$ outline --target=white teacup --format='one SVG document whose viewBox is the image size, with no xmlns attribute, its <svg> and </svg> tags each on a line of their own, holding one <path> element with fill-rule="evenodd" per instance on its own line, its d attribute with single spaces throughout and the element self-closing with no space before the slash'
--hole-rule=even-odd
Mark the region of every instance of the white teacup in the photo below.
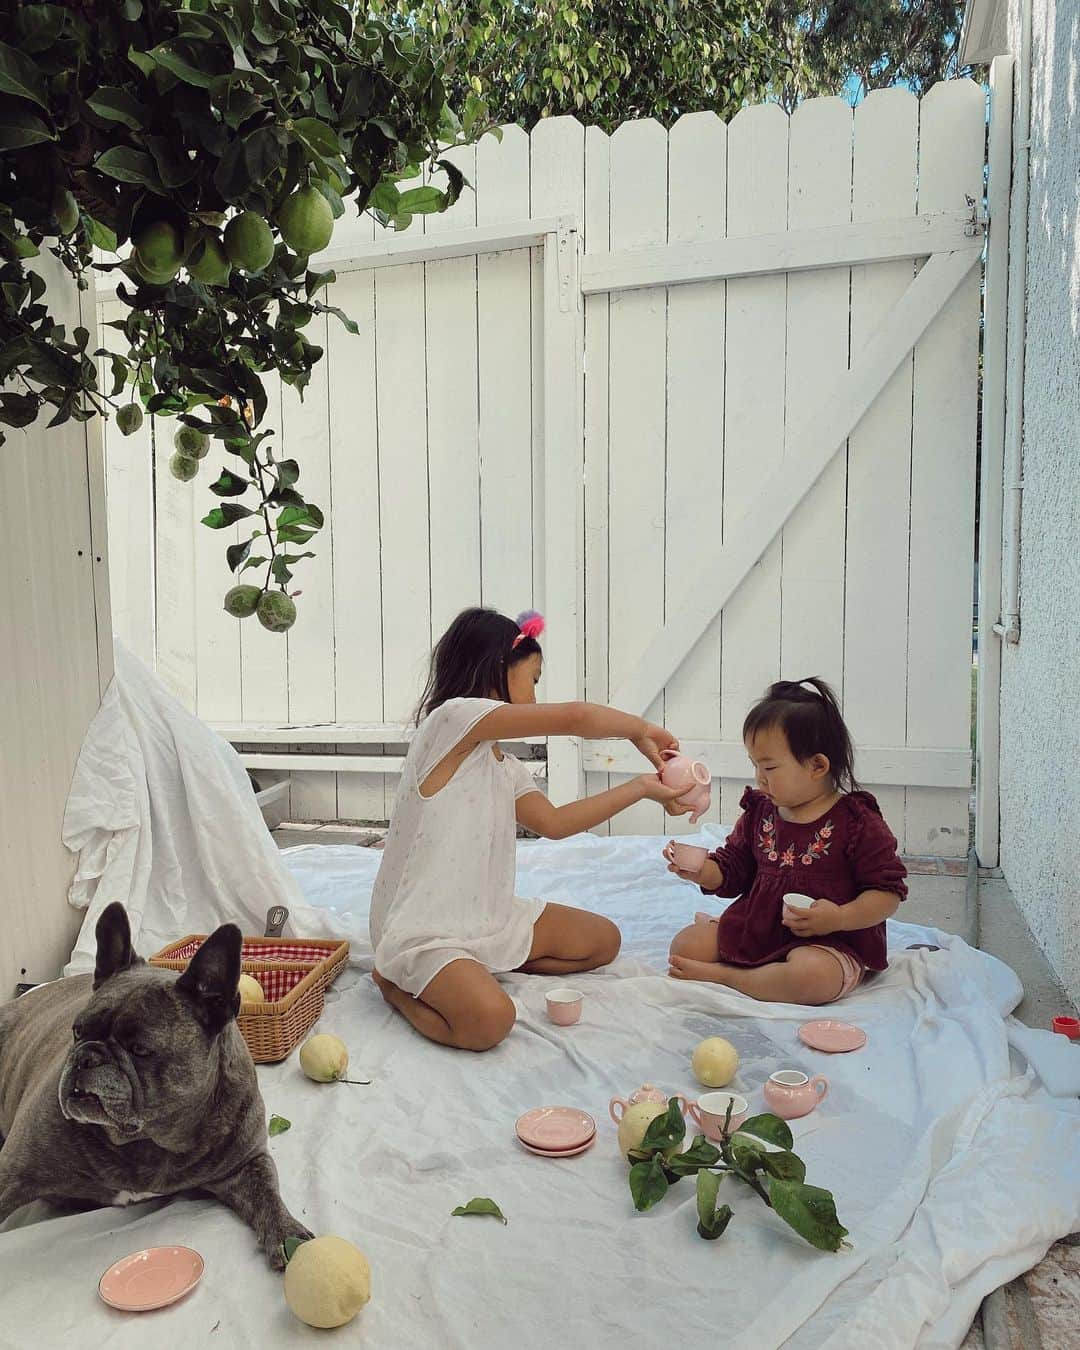
<svg viewBox="0 0 1080 1350">
<path fill-rule="evenodd" d="M 816 898 L 800 893 L 785 893 L 783 900 L 785 908 L 794 913 L 805 915 L 816 902 Z"/>
</svg>

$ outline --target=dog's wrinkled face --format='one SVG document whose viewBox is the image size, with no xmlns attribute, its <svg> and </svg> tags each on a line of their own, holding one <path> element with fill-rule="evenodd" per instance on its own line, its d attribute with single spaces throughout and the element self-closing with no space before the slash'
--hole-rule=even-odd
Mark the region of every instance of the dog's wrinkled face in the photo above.
<svg viewBox="0 0 1080 1350">
<path fill-rule="evenodd" d="M 162 1142 L 179 1126 L 189 1125 L 192 1111 L 198 1112 L 205 1099 L 207 1081 L 215 1046 L 239 1007 L 240 933 L 233 925 L 223 926 L 208 939 L 182 976 L 148 967 L 132 951 L 126 914 L 119 905 L 110 905 L 97 926 L 98 947 L 94 992 L 73 1026 L 73 1043 L 62 1072 L 59 1087 L 59 1106 L 66 1119 L 82 1124 L 103 1126 L 115 1144 L 148 1138 Z"/>
</svg>

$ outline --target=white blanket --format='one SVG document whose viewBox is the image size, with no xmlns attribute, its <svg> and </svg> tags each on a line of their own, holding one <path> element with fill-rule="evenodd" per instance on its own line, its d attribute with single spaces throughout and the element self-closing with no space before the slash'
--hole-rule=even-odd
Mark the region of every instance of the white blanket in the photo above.
<svg viewBox="0 0 1080 1350">
<path fill-rule="evenodd" d="M 356 848 L 300 848 L 283 856 L 322 929 L 349 935 L 358 964 L 338 980 L 321 1025 L 350 1045 L 353 1077 L 372 1077 L 373 1086 L 315 1086 L 292 1060 L 259 1071 L 267 1109 L 291 1119 L 292 1129 L 270 1141 L 286 1200 L 317 1231 L 344 1235 L 365 1250 L 373 1267 L 373 1300 L 345 1338 L 378 1350 L 703 1346 L 723 1343 L 730 1350 L 884 1350 L 958 1346 L 984 1294 L 1036 1263 L 1053 1240 L 1080 1226 L 1080 1137 L 1077 1102 L 1052 1099 L 1023 1064 L 1010 1062 L 1006 1016 L 1021 994 L 1015 975 L 996 960 L 936 931 L 890 923 L 891 969 L 838 1010 L 870 1034 L 862 1053 L 831 1057 L 804 1049 L 794 1034 L 811 1010 L 755 1003 L 717 987 L 671 981 L 662 972 L 667 941 L 699 904 L 697 893 L 664 872 L 654 839 L 583 839 L 520 846 L 518 892 L 595 907 L 619 921 L 627 941 L 612 970 L 574 978 L 588 995 L 581 1024 L 562 1030 L 546 1021 L 542 995 L 553 979 L 510 977 L 520 1020 L 507 1042 L 477 1057 L 427 1044 L 384 1005 L 371 983 L 364 914 L 379 854 Z M 90 1347 L 201 1344 L 265 1349 L 315 1339 L 287 1311 L 281 1289 L 238 1220 L 210 1200 L 194 1199 L 53 1218 L 0 1234 L 4 1287 L 0 1344 Z M 689 1055 L 698 1039 L 725 1034 L 742 1055 L 736 1084 L 759 1109 L 766 1075 L 784 1065 L 827 1074 L 832 1089 L 824 1105 L 793 1128 L 811 1182 L 832 1189 L 854 1250 L 833 1256 L 811 1250 L 736 1182 L 727 1197 L 736 1214 L 724 1238 L 708 1243 L 696 1236 L 693 1183 L 685 1180 L 650 1214 L 635 1214 L 606 1103 L 645 1082 L 692 1094 Z M 140 1318 L 112 1312 L 96 1299 L 97 1278 L 111 1261 L 142 1246 L 192 1244 L 207 1260 L 201 1287 L 174 1308 Z M 583 1106 L 599 1121 L 599 1142 L 578 1159 L 550 1161 L 526 1154 L 513 1140 L 514 1118 L 531 1106 L 553 1102 Z M 477 1195 L 494 1198 L 510 1220 L 450 1217 L 450 1210 Z M 145 913 L 143 929 L 168 923 L 168 915 Z M 905 950 L 916 941 L 938 943 L 938 952 Z"/>
</svg>

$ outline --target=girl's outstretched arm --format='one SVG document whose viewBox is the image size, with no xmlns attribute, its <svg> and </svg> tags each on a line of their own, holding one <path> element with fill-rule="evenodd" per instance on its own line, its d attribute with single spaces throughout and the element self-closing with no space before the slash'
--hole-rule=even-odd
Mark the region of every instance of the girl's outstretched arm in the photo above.
<svg viewBox="0 0 1080 1350">
<path fill-rule="evenodd" d="M 644 774 L 614 788 L 560 807 L 553 806 L 541 792 L 528 792 L 516 800 L 516 819 L 524 827 L 545 838 L 556 839 L 566 838 L 593 828 L 635 803 L 647 799 L 661 802 L 669 814 L 684 814 L 692 808 L 675 803 L 676 796 L 687 791 L 685 787 L 671 788 L 664 786 L 655 774 Z"/>
<path fill-rule="evenodd" d="M 511 741 L 533 736 L 568 735 L 591 739 L 622 738 L 629 739 L 656 768 L 662 766 L 661 751 L 678 748 L 678 740 L 663 728 L 650 724 L 641 718 L 606 706 L 582 702 L 549 704 L 507 703 L 483 717 L 471 730 L 460 747 L 467 751 L 483 741 L 504 740 Z"/>
</svg>

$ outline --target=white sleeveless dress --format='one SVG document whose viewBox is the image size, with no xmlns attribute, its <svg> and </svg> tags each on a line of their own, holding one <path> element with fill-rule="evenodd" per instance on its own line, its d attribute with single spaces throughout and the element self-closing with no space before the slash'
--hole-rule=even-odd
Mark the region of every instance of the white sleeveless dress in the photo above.
<svg viewBox="0 0 1080 1350">
<path fill-rule="evenodd" d="M 409 994 L 419 996 L 440 970 L 456 959 L 469 958 L 497 973 L 515 969 L 529 958 L 534 924 L 546 905 L 543 901 L 517 899 L 514 894 L 516 855 L 516 799 L 538 788 L 528 768 L 511 754 L 497 760 L 491 740 L 479 743 L 459 766 L 450 781 L 429 799 L 420 796 L 420 784 L 481 718 L 504 704 L 487 698 L 460 698 L 447 701 L 429 715 L 419 727 L 406 755 L 382 861 L 371 898 L 370 927 L 377 971 Z"/>
</svg>

